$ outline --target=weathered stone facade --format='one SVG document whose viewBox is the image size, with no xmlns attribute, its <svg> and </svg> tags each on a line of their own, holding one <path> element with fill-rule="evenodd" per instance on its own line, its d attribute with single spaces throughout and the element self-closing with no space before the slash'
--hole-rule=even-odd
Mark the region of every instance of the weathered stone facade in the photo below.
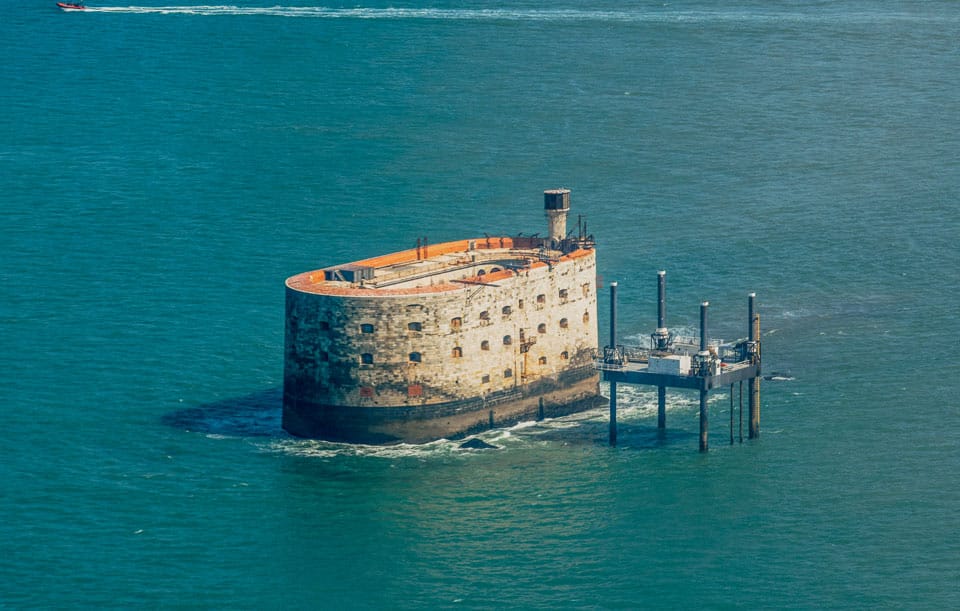
<svg viewBox="0 0 960 611">
<path fill-rule="evenodd" d="M 353 264 L 350 270 L 368 269 L 366 282 L 327 281 L 343 276 L 332 269 L 295 276 L 287 282 L 284 391 L 284 428 L 296 435 L 353 441 L 419 441 L 460 435 L 538 415 L 553 415 L 591 408 L 599 402 L 598 377 L 592 366 L 598 343 L 595 250 L 584 247 L 549 252 L 512 238 L 489 238 L 437 245 L 413 251 Z"/>
</svg>

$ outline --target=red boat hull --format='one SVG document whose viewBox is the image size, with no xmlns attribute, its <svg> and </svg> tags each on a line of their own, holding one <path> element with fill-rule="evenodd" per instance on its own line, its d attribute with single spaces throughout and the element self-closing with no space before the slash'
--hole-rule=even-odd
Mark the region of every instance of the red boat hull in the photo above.
<svg viewBox="0 0 960 611">
<path fill-rule="evenodd" d="M 57 2 L 56 5 L 61 9 L 65 11 L 80 11 L 85 10 L 85 6 L 81 4 L 67 3 L 61 2 Z"/>
</svg>

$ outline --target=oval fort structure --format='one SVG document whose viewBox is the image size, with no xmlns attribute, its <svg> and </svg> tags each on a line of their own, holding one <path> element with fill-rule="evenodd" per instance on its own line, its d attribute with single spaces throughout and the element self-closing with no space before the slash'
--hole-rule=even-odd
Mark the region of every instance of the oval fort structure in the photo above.
<svg viewBox="0 0 960 611">
<path fill-rule="evenodd" d="M 598 345 L 597 318 L 596 253 L 592 237 L 565 235 L 571 192 L 561 188 L 544 192 L 549 237 L 487 237 L 435 244 L 418 241 L 417 248 L 299 274 L 286 280 L 283 428 L 297 436 L 358 443 L 420 443 L 441 438 L 455 438 L 525 420 L 569 414 L 604 404 L 594 363 Z"/>
</svg>

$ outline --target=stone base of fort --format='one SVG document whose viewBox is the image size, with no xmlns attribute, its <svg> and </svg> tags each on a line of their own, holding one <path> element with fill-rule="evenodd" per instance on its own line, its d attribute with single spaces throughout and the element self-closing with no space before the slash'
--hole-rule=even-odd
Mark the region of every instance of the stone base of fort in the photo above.
<svg viewBox="0 0 960 611">
<path fill-rule="evenodd" d="M 400 443 L 422 443 L 442 438 L 457 439 L 489 429 L 508 426 L 524 421 L 567 415 L 607 405 L 608 400 L 599 393 L 599 375 L 592 371 L 580 379 L 543 380 L 510 392 L 478 398 L 415 406 L 379 407 L 326 405 L 299 399 L 285 389 L 283 409 L 283 429 L 296 436 L 352 443 L 377 444 Z"/>
</svg>

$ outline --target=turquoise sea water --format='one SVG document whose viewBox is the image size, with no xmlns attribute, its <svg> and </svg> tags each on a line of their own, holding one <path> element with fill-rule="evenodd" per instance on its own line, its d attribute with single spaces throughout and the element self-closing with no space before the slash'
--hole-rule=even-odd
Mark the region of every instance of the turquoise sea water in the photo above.
<svg viewBox="0 0 960 611">
<path fill-rule="evenodd" d="M 83 607 L 316 608 L 960 608 L 960 425 L 955 374 L 960 337 L 960 161 L 960 8 L 954 2 L 597 2 L 462 2 L 172 7 L 165 1 L 65 15 L 48 0 L 4 4 L 0 74 L 0 402 L 4 415 L 0 476 L 0 608 Z M 758 292 L 766 373 L 782 374 L 762 385 L 762 437 L 729 446 L 727 395 L 711 394 L 711 452 L 697 453 L 697 397 L 671 392 L 665 439 L 656 437 L 655 392 L 621 388 L 620 445 L 607 447 L 604 411 L 482 435 L 500 451 L 461 451 L 454 442 L 372 449 L 293 439 L 280 430 L 284 278 L 297 272 L 413 246 L 418 236 L 438 241 L 490 234 L 543 232 L 542 190 L 565 185 L 598 241 L 601 275 L 620 284 L 620 335 L 641 342 L 656 324 L 656 270 L 668 271 L 668 325 L 693 330 L 701 299 L 711 301 L 711 331 L 725 339 L 745 335 L 746 293 Z M 601 293 L 600 336 L 606 337 L 606 291 Z"/>
</svg>

